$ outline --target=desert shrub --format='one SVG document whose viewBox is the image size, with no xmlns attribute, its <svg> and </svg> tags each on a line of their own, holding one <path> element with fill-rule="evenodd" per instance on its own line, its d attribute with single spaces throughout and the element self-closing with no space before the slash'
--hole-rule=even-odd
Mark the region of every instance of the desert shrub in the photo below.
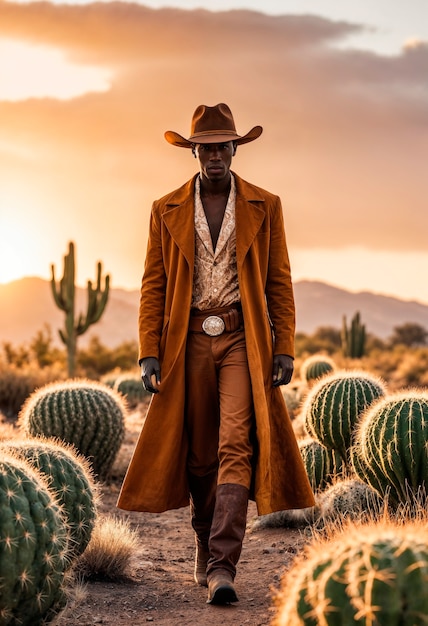
<svg viewBox="0 0 428 626">
<path fill-rule="evenodd" d="M 75 564 L 75 571 L 86 580 L 102 580 L 119 581 L 128 576 L 130 572 L 131 560 L 139 544 L 138 534 L 130 526 L 129 522 L 110 516 L 98 520 L 93 531 L 91 540 L 86 550 Z"/>
<path fill-rule="evenodd" d="M 303 509 L 292 509 L 279 511 L 256 517 L 249 525 L 248 531 L 252 533 L 269 528 L 304 528 L 311 525 L 317 520 L 318 514 L 316 507 L 308 507 Z"/>
<path fill-rule="evenodd" d="M 19 368 L 14 365 L 10 365 L 0 362 L 0 411 L 6 415 L 8 419 L 16 419 L 23 404 L 30 394 L 37 388 L 50 382 L 64 377 L 61 371 L 56 368 L 49 368 L 41 369 L 34 366 L 30 366 L 23 368 Z"/>
<path fill-rule="evenodd" d="M 411 351 L 407 350 L 397 364 L 394 370 L 390 375 L 391 380 L 397 390 L 400 388 L 418 386 L 416 387 L 428 386 L 428 349 L 424 348 L 418 348 Z"/>
<path fill-rule="evenodd" d="M 19 431 L 14 424 L 9 421 L 5 415 L 0 412 L 0 443 L 5 440 L 9 440 L 21 437 L 21 435 Z"/>
<path fill-rule="evenodd" d="M 77 364 L 79 372 L 89 378 L 98 379 L 110 372 L 116 369 L 124 370 L 129 370 L 136 366 L 138 359 L 138 344 L 134 341 L 130 341 L 124 342 L 115 348 L 110 348 L 102 344 L 98 336 L 95 335 L 90 338 L 87 346 L 80 348 L 77 354 Z"/>
<path fill-rule="evenodd" d="M 299 356 L 324 352 L 331 355 L 338 351 L 341 346 L 341 334 L 340 330 L 329 326 L 323 326 L 315 330 L 315 332 L 310 335 L 300 332 L 296 332 L 296 354 Z"/>
<path fill-rule="evenodd" d="M 317 504 L 319 511 L 320 517 L 325 521 L 338 518 L 348 518 L 354 520 L 361 519 L 367 517 L 374 519 L 379 516 L 383 506 L 383 500 L 375 490 L 362 481 L 356 478 L 346 478 L 341 480 L 337 480 L 324 491 L 317 495 Z"/>
</svg>

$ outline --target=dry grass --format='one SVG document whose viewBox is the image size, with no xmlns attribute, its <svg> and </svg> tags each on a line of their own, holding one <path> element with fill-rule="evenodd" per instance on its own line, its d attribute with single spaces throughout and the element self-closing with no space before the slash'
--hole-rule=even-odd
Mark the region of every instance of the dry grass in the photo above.
<svg viewBox="0 0 428 626">
<path fill-rule="evenodd" d="M 66 605 L 62 611 L 51 621 L 51 626 L 66 626 L 69 622 L 69 618 L 75 615 L 78 607 L 84 603 L 88 596 L 88 591 L 85 584 L 75 578 L 72 574 L 68 573 L 65 580 L 67 601 Z"/>
<path fill-rule="evenodd" d="M 6 417 L 0 412 L 0 442 L 8 440 L 13 440 L 19 439 L 23 436 L 18 428 L 12 423 L 7 421 Z"/>
<path fill-rule="evenodd" d="M 131 560 L 140 542 L 137 532 L 132 529 L 127 521 L 110 516 L 98 520 L 93 530 L 90 542 L 85 551 L 75 564 L 74 571 L 79 578 L 85 580 L 104 580 L 120 582 L 132 576 Z"/>
</svg>

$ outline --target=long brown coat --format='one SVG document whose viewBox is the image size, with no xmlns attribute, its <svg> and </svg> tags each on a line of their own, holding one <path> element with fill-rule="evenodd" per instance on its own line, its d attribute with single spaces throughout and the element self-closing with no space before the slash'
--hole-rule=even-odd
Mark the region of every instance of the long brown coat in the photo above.
<svg viewBox="0 0 428 626">
<path fill-rule="evenodd" d="M 127 472 L 118 501 L 119 509 L 155 512 L 186 506 L 190 501 L 186 475 L 186 458 L 188 448 L 184 426 L 184 368 L 186 340 L 192 292 L 195 238 L 194 219 L 194 177 L 180 188 L 153 204 L 145 269 L 141 292 L 140 315 L 140 357 L 151 356 L 159 358 L 161 365 L 161 391 L 153 396 L 146 419 Z M 259 514 L 291 508 L 302 508 L 314 505 L 312 492 L 304 468 L 280 388 L 272 387 L 272 371 L 273 353 L 272 328 L 275 336 L 275 353 L 294 356 L 294 302 L 280 200 L 277 196 L 246 182 L 234 174 L 236 182 L 236 249 L 238 274 L 255 411 L 257 444 L 253 494 Z"/>
</svg>

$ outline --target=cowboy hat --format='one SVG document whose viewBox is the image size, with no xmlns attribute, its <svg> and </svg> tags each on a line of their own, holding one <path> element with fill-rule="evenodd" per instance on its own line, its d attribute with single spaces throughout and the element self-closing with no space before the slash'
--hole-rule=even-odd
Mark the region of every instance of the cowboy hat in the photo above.
<svg viewBox="0 0 428 626">
<path fill-rule="evenodd" d="M 221 103 L 212 107 L 204 105 L 198 106 L 193 115 L 191 126 L 191 132 L 190 137 L 186 139 L 174 131 L 169 131 L 165 132 L 165 139 L 173 145 L 180 147 L 191 148 L 193 144 L 204 143 L 220 143 L 232 141 L 236 142 L 238 145 L 250 142 L 258 138 L 264 129 L 260 126 L 254 126 L 246 135 L 242 136 L 237 134 L 231 110 L 226 104 Z"/>
</svg>

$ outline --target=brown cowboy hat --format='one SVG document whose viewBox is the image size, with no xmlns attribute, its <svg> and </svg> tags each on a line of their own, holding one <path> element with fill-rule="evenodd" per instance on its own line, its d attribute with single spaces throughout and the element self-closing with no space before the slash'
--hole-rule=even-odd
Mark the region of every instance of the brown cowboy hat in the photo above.
<svg viewBox="0 0 428 626">
<path fill-rule="evenodd" d="M 264 129 L 260 126 L 254 126 L 246 135 L 242 136 L 237 134 L 231 110 L 226 104 L 221 103 L 212 107 L 204 105 L 198 106 L 193 115 L 191 126 L 191 132 L 190 137 L 186 139 L 174 131 L 169 131 L 165 132 L 165 139 L 171 144 L 179 147 L 190 148 L 195 144 L 200 143 L 221 143 L 230 141 L 234 141 L 238 144 L 242 144 L 250 142 L 258 138 Z"/>
</svg>

